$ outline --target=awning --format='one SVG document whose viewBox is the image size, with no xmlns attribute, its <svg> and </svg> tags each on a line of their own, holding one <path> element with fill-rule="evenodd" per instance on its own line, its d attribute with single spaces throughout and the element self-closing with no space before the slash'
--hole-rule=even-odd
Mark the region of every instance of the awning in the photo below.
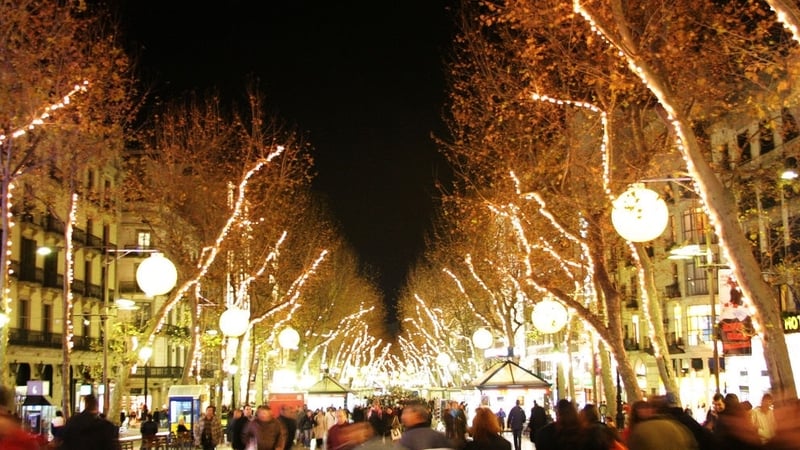
<svg viewBox="0 0 800 450">
<path fill-rule="evenodd" d="M 21 406 L 51 406 L 51 404 L 45 396 L 37 395 L 27 395 Z"/>
<path fill-rule="evenodd" d="M 308 394 L 340 394 L 344 395 L 350 391 L 328 375 L 325 375 L 322 379 L 313 385 L 307 390 Z"/>
<path fill-rule="evenodd" d="M 473 385 L 482 390 L 486 389 L 509 388 L 540 388 L 544 389 L 550 387 L 550 383 L 514 362 L 510 360 L 505 360 L 494 365 L 481 375 Z"/>
</svg>

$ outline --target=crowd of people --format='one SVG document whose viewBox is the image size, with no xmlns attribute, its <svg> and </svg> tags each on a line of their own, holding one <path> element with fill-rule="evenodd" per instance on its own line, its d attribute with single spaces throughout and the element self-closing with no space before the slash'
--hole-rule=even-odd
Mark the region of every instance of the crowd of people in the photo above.
<svg viewBox="0 0 800 450">
<path fill-rule="evenodd" d="M 654 397 L 647 400 L 634 402 L 627 411 L 627 421 L 621 429 L 602 416 L 594 404 L 586 404 L 580 409 L 571 401 L 562 399 L 555 404 L 552 417 L 535 400 L 528 416 L 521 400 L 507 412 L 481 406 L 472 411 L 472 422 L 468 423 L 467 404 L 451 401 L 436 403 L 418 400 L 387 404 L 375 399 L 369 407 L 357 407 L 352 411 L 333 407 L 313 409 L 286 404 L 258 406 L 255 410 L 250 405 L 231 411 L 225 430 L 215 407 L 210 405 L 187 432 L 195 448 L 213 450 L 227 439 L 233 450 L 295 450 L 299 448 L 321 450 L 441 449 L 474 450 L 522 450 L 523 437 L 527 434 L 537 450 L 716 450 L 731 449 L 754 450 L 784 450 L 800 448 L 800 404 L 797 400 L 775 407 L 771 394 L 765 394 L 758 406 L 753 407 L 733 394 L 716 394 L 703 421 L 696 420 L 690 412 L 676 404 L 673 396 Z M 89 394 L 84 399 L 84 410 L 65 421 L 53 420 L 54 441 L 48 446 L 63 450 L 120 450 L 119 427 L 99 414 L 97 398 Z M 13 392 L 0 386 L 0 450 L 38 450 L 49 444 L 24 431 L 15 415 Z M 141 426 L 143 448 L 147 447 L 148 437 L 157 434 L 158 425 L 151 414 L 146 414 Z"/>
</svg>

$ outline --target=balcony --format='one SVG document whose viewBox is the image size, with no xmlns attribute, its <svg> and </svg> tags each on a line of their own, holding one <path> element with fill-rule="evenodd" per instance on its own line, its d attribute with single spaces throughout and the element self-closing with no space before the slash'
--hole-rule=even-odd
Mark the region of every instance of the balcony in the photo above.
<svg viewBox="0 0 800 450">
<path fill-rule="evenodd" d="M 31 346 L 33 347 L 61 349 L 62 347 L 62 335 L 58 333 L 47 332 L 17 328 L 11 328 L 9 331 L 9 345 Z"/>
<path fill-rule="evenodd" d="M 59 234 L 59 236 L 63 236 L 65 227 L 64 222 L 51 215 L 47 215 L 44 220 L 45 230 L 49 232 Z"/>
<path fill-rule="evenodd" d="M 73 351 L 77 350 L 88 351 L 102 351 L 102 343 L 101 339 L 92 337 L 82 336 L 73 335 L 72 339 L 73 345 Z"/>
<path fill-rule="evenodd" d="M 143 291 L 139 287 L 137 281 L 119 281 L 118 286 L 119 284 L 119 289 L 122 294 L 143 294 Z"/>
<path fill-rule="evenodd" d="M 44 273 L 43 269 L 34 267 L 26 267 L 24 268 L 20 267 L 20 271 L 16 272 L 17 278 L 20 282 L 30 282 L 35 283 L 42 284 L 44 280 Z"/>
<path fill-rule="evenodd" d="M 674 282 L 673 284 L 668 285 L 664 287 L 664 297 L 672 299 L 676 298 L 680 298 L 681 296 L 680 286 L 678 282 Z"/>
<path fill-rule="evenodd" d="M 136 373 L 129 376 L 132 378 L 144 378 L 146 369 L 148 378 L 153 379 L 153 378 L 170 379 L 177 379 L 182 378 L 184 368 L 180 366 L 145 366 L 139 366 Z"/>
<path fill-rule="evenodd" d="M 83 230 L 78 228 L 73 228 L 72 235 L 72 241 L 79 247 L 84 244 L 86 243 L 87 235 L 86 231 Z"/>
<path fill-rule="evenodd" d="M 631 338 L 624 338 L 623 342 L 624 344 L 624 349 L 627 351 L 638 351 L 640 348 L 639 343 L 635 340 Z"/>
</svg>

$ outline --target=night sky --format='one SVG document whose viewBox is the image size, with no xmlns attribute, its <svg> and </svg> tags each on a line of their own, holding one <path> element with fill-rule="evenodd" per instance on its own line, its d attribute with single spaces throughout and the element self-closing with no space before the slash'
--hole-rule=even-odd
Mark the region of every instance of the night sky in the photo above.
<svg viewBox="0 0 800 450">
<path fill-rule="evenodd" d="M 394 301 L 408 269 L 423 248 L 423 236 L 430 223 L 436 189 L 433 181 L 447 177 L 446 165 L 438 154 L 430 134 L 443 136 L 444 60 L 451 46 L 453 27 L 447 0 L 303 1 L 237 0 L 211 3 L 179 0 L 127 0 L 119 14 L 128 40 L 139 48 L 141 69 L 146 79 L 157 81 L 157 93 L 164 98 L 192 89 L 204 90 L 215 86 L 224 94 L 243 95 L 248 74 L 258 76 L 268 104 L 278 118 L 303 130 L 315 151 L 316 171 L 315 190 L 327 200 L 363 262 L 381 275 L 380 284 L 390 305 Z"/>
</svg>

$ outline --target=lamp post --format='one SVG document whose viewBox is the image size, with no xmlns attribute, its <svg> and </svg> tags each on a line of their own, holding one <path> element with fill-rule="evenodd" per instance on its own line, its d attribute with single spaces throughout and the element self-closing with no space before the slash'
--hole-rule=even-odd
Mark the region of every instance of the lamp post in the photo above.
<svg viewBox="0 0 800 450">
<path fill-rule="evenodd" d="M 145 346 L 140 349 L 139 354 L 139 358 L 144 364 L 144 401 L 145 411 L 149 411 L 148 404 L 148 388 L 149 366 L 149 360 L 153 353 L 153 349 L 149 346 Z"/>
<path fill-rule="evenodd" d="M 286 354 L 291 350 L 297 350 L 300 340 L 300 335 L 295 329 L 289 326 L 283 329 L 278 336 L 278 344 L 282 350 L 281 355 L 283 360 L 282 364 L 284 372 L 288 362 L 284 359 Z M 294 377 L 293 383 L 296 385 L 296 370 L 291 370 Z M 277 376 L 272 380 L 274 385 L 278 377 Z"/>
<path fill-rule="evenodd" d="M 569 318 L 567 309 L 560 303 L 550 298 L 546 298 L 536 304 L 531 315 L 531 319 L 534 326 L 541 332 L 547 334 L 552 334 L 557 332 L 564 328 Z"/>
<path fill-rule="evenodd" d="M 227 371 L 231 377 L 231 404 L 230 406 L 231 410 L 234 410 L 236 406 L 236 384 L 235 377 L 237 373 L 238 369 L 238 365 L 234 364 L 229 364 L 227 370 Z"/>
<path fill-rule="evenodd" d="M 614 228 L 625 239 L 632 242 L 646 242 L 656 238 L 662 234 L 669 222 L 669 211 L 663 199 L 654 191 L 644 187 L 644 183 L 634 183 L 622 194 L 613 201 L 613 207 L 611 217 Z"/>
<path fill-rule="evenodd" d="M 231 408 L 233 409 L 236 403 L 235 392 L 235 377 L 239 367 L 232 363 L 238 348 L 238 338 L 247 332 L 250 326 L 249 322 L 250 314 L 249 310 L 239 308 L 231 306 L 219 316 L 219 327 L 221 332 L 228 340 L 227 371 L 231 376 L 231 389 L 232 393 L 231 402 Z"/>
<path fill-rule="evenodd" d="M 103 254 L 102 273 L 103 308 L 100 315 L 103 347 L 102 351 L 103 371 L 102 377 L 103 391 L 103 412 L 107 413 L 110 406 L 110 383 L 108 358 L 109 354 L 109 334 L 108 323 L 111 299 L 110 298 L 110 265 L 114 262 L 115 277 L 114 282 L 118 281 L 116 274 L 118 259 L 132 253 L 148 253 L 152 255 L 143 261 L 138 268 L 136 275 L 137 284 L 147 296 L 163 295 L 170 291 L 175 285 L 177 281 L 177 271 L 173 263 L 156 250 L 152 249 L 119 249 L 113 246 L 93 247 L 84 246 L 78 249 L 102 250 Z M 54 247 L 44 246 L 37 249 L 38 255 L 47 256 L 54 251 Z M 114 293 L 119 292 L 115 286 Z"/>
</svg>

